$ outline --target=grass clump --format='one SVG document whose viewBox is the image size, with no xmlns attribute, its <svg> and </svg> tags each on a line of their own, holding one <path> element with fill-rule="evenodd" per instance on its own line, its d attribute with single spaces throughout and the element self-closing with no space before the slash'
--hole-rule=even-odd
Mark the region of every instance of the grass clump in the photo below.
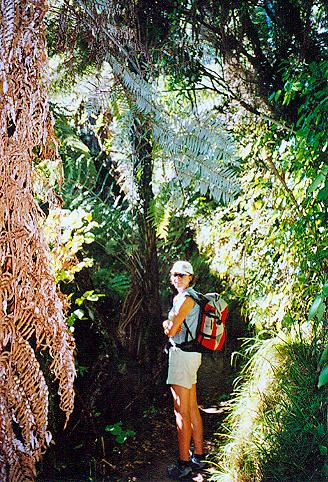
<svg viewBox="0 0 328 482">
<path fill-rule="evenodd" d="M 280 334 L 269 338 L 259 338 L 245 350 L 250 358 L 243 371 L 242 382 L 235 391 L 233 405 L 226 422 L 227 442 L 219 451 L 217 462 L 218 468 L 211 480 L 223 482 L 311 482 L 319 482 L 327 480 L 327 445 L 327 386 L 318 390 L 318 359 L 316 346 L 298 336 Z"/>
</svg>

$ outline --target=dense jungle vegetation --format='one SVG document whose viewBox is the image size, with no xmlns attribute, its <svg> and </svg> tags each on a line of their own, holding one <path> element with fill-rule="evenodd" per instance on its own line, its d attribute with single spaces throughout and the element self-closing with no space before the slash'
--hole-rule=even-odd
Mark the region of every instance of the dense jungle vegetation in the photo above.
<svg viewBox="0 0 328 482">
<path fill-rule="evenodd" d="M 327 4 L 320 0 L 173 0 L 50 0 L 45 18 L 49 79 L 36 75 L 35 84 L 47 85 L 55 134 L 51 156 L 30 143 L 34 165 L 33 188 L 39 211 L 43 211 L 42 226 L 51 255 L 49 259 L 66 316 L 68 352 L 74 351 L 76 372 L 74 411 L 63 388 L 70 375 L 60 376 L 60 406 L 69 418 L 68 426 L 58 408 L 58 385 L 50 380 L 56 356 L 48 333 L 31 335 L 25 324 L 21 334 L 32 351 L 45 341 L 50 351 L 35 355 L 44 374 L 41 381 L 49 387 L 47 423 L 53 439 L 37 468 L 40 480 L 148 480 L 124 475 L 116 469 L 129 452 L 123 448 L 136 436 L 147 438 L 147 424 L 151 416 L 159 417 L 163 406 L 172 402 L 164 397 L 166 362 L 161 324 L 170 306 L 173 293 L 168 281 L 170 266 L 178 259 L 188 259 L 194 266 L 199 291 L 220 291 L 229 304 L 228 341 L 220 356 L 229 380 L 216 401 L 224 400 L 227 406 L 211 448 L 211 480 L 226 482 L 281 482 L 324 481 L 328 475 L 327 410 L 328 363 L 327 327 L 328 209 L 327 117 L 328 98 Z M 6 40 L 13 17 L 37 11 L 32 0 L 14 1 L 15 13 L 3 0 L 1 36 Z M 3 256 L 0 285 L 9 301 L 7 278 L 15 274 Z M 19 113 L 3 120 L 6 137 L 16 139 L 9 129 L 18 129 Z M 20 405 L 13 432 L 25 441 L 25 427 Z M 4 81 L 0 80 L 0 106 L 10 105 Z M 6 330 L 0 337 L 2 353 L 10 352 Z M 6 69 L 21 70 L 24 79 L 24 63 L 18 60 Z M 0 403 L 15 406 L 16 400 L 8 402 L 0 384 Z M 3 480 L 34 480 L 34 475 L 22 479 L 3 476 Z M 7 231 L 9 222 L 5 216 L 0 221 Z M 10 159 L 3 143 L 1 157 Z M 1 183 L 5 187 L 7 171 L 3 170 Z M 0 330 L 8 318 L 5 307 Z M 22 180 L 19 200 L 26 186 Z M 4 466 L 10 462 L 0 454 Z"/>
</svg>

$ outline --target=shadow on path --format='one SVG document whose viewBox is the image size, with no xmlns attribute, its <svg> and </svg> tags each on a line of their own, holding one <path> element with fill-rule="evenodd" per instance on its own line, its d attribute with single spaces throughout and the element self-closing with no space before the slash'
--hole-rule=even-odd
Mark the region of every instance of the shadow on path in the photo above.
<svg viewBox="0 0 328 482">
<path fill-rule="evenodd" d="M 145 419 L 144 428 L 128 446 L 124 447 L 124 453 L 122 459 L 126 461 L 123 467 L 115 467 L 120 474 L 107 480 L 125 482 L 170 482 L 165 469 L 177 459 L 177 438 L 170 392 L 167 388 L 163 395 L 163 400 L 159 407 L 148 407 L 150 415 Z M 225 412 L 226 408 L 226 401 L 230 390 L 229 385 L 231 371 L 228 362 L 221 353 L 212 357 L 208 355 L 203 356 L 203 362 L 198 375 L 198 400 L 204 423 L 205 450 L 210 460 L 214 456 L 215 450 L 215 444 Z M 211 474 L 210 469 L 201 473 L 193 472 L 192 477 L 183 479 L 188 482 L 200 482 L 208 480 Z"/>
</svg>

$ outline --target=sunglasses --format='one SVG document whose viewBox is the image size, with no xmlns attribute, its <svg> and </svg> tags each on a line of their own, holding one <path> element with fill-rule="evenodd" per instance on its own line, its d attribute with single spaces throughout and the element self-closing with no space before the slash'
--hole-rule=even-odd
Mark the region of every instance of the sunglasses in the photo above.
<svg viewBox="0 0 328 482">
<path fill-rule="evenodd" d="M 182 278 L 189 275 L 181 273 L 173 272 L 175 273 L 171 273 L 171 276 L 174 277 Z"/>
</svg>

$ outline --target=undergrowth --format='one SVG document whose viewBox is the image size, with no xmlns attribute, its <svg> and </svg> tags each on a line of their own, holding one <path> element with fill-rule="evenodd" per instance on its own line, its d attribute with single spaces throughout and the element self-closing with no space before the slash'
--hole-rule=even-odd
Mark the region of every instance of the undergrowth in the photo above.
<svg viewBox="0 0 328 482">
<path fill-rule="evenodd" d="M 226 422 L 226 444 L 219 449 L 217 457 L 218 468 L 211 480 L 223 482 L 275 482 L 317 482 L 326 480 L 327 461 L 327 388 L 318 389 L 318 363 L 317 346 L 305 340 L 299 334 L 295 336 L 279 334 L 273 337 L 260 337 L 245 349 L 246 356 L 251 356 L 243 371 L 243 382 L 235 391 L 234 405 Z"/>
</svg>

